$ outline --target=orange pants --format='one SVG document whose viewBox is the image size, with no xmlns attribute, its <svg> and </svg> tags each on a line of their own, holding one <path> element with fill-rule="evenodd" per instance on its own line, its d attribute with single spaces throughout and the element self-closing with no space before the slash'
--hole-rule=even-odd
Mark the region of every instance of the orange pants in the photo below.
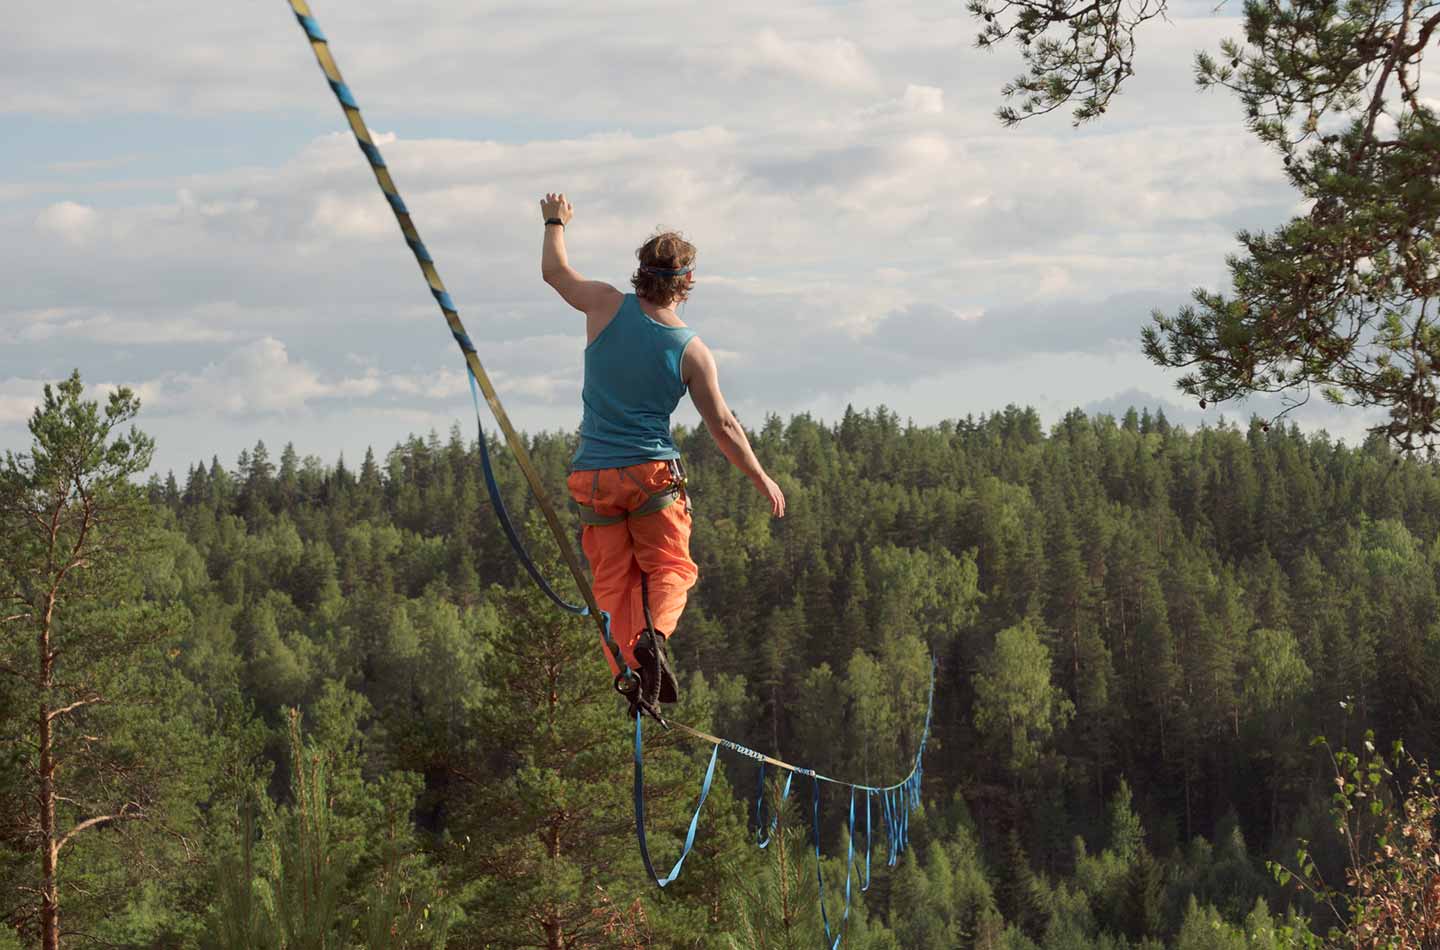
<svg viewBox="0 0 1440 950">
<path fill-rule="evenodd" d="M 637 666 L 632 650 L 646 624 L 642 600 L 642 572 L 646 578 L 650 611 L 656 632 L 668 636 L 673 633 L 686 604 L 688 592 L 698 578 L 698 569 L 688 553 L 692 522 L 687 499 L 682 497 L 660 511 L 628 518 L 613 525 L 585 525 L 581 544 L 593 573 L 595 597 L 600 607 L 611 615 L 611 632 L 627 664 Z M 574 500 L 603 516 L 617 516 L 636 509 L 672 483 L 669 464 L 656 460 L 618 469 L 583 470 L 571 473 L 566 483 Z M 612 675 L 620 672 L 614 658 L 610 659 Z"/>
</svg>

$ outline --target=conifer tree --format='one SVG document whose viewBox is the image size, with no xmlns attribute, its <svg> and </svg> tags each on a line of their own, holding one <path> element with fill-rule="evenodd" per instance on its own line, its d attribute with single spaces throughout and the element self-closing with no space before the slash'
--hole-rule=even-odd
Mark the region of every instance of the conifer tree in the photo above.
<svg viewBox="0 0 1440 950">
<path fill-rule="evenodd" d="M 1427 343 L 1437 332 L 1435 309 L 1440 191 L 1433 186 L 1440 131 L 1440 110 L 1422 94 L 1423 59 L 1440 34 L 1440 15 L 1431 3 L 1328 3 L 1311 0 L 1276 0 L 1245 7 L 1243 37 L 1223 40 L 1218 55 L 1202 50 L 1194 60 L 1201 89 L 1225 88 L 1240 100 L 1248 129 L 1271 150 L 1306 211 L 1268 232 L 1239 232 L 1243 252 L 1229 260 L 1231 292 L 1196 289 L 1193 303 L 1171 316 L 1157 314 L 1142 336 L 1146 355 L 1159 365 L 1186 369 L 1179 386 L 1202 404 L 1260 393 L 1284 393 L 1301 403 L 1317 390 L 1336 403 L 1383 408 L 1389 417 L 1373 430 L 1405 451 L 1432 445 L 1440 433 L 1440 400 L 1435 399 L 1435 365 Z M 1137 29 L 1167 12 L 1168 0 L 1037 3 L 968 0 L 967 8 L 982 21 L 978 42 L 983 48 L 1016 41 L 1027 69 L 1003 90 L 1019 104 L 998 110 L 1008 125 L 1073 103 L 1076 124 L 1100 117 L 1133 72 Z"/>
<path fill-rule="evenodd" d="M 1158 935 L 1163 923 L 1163 908 L 1164 890 L 1163 869 L 1147 847 L 1141 845 L 1125 883 L 1126 920 L 1129 934 L 1137 940 Z"/>
<path fill-rule="evenodd" d="M 658 941 L 665 928 L 694 928 L 711 903 L 708 888 L 721 888 L 728 881 L 711 862 L 716 852 L 737 844 L 743 826 L 725 804 L 731 794 L 723 776 L 717 776 L 702 818 L 698 845 L 686 862 L 684 876 L 653 901 L 654 885 L 644 879 L 636 849 L 630 787 L 633 728 L 599 658 L 594 627 L 556 609 L 527 579 L 517 588 L 492 592 L 497 624 L 494 659 L 485 669 L 484 681 L 493 699 L 474 709 L 468 759 L 450 770 L 463 783 L 453 796 L 446 864 L 452 887 L 465 889 L 466 921 L 455 928 L 456 939 L 498 947 L 538 946 L 556 949 L 599 940 L 615 918 L 606 907 L 626 907 L 639 898 Z M 659 873 L 665 873 L 678 855 L 680 834 L 692 812 L 706 760 L 684 751 L 650 722 L 645 753 L 645 806 L 649 845 Z M 709 717 L 709 690 L 691 682 L 674 717 L 706 727 Z M 558 576 L 553 558 L 540 566 Z"/>
<path fill-rule="evenodd" d="M 1012 827 L 1006 834 L 999 862 L 996 898 L 999 909 L 1005 919 L 1026 933 L 1037 933 L 1041 923 L 1036 891 L 1037 881 L 1018 831 Z"/>
<path fill-rule="evenodd" d="M 78 370 L 58 386 L 45 385 L 42 402 L 30 418 L 31 449 L 22 455 L 7 451 L 0 465 L 0 621 L 0 677 L 6 678 L 8 706 L 0 710 L 0 754 L 21 767 L 24 792 L 11 801 L 19 809 L 10 816 L 32 861 L 21 917 L 45 950 L 61 946 L 61 879 L 84 880 L 84 863 L 63 875 L 64 859 L 108 828 L 111 847 L 125 840 L 124 826 L 188 822 L 170 809 L 177 791 L 199 794 L 192 757 L 206 754 L 187 705 L 195 694 L 175 672 L 167 653 L 184 621 L 183 611 L 151 593 L 153 575 L 163 570 L 164 544 L 140 488 L 131 480 L 150 463 L 154 442 L 133 426 L 123 429 L 139 412 L 139 400 L 125 387 L 111 393 L 104 408 L 86 399 Z M 170 741 L 157 748 L 147 737 L 172 731 Z"/>
<path fill-rule="evenodd" d="M 1051 681 L 1049 654 L 1031 623 L 1025 622 L 999 632 L 995 647 L 976 679 L 975 724 L 977 729 L 991 744 L 1017 781 L 1036 764 L 1051 736 L 1068 721 L 1075 707 Z"/>
</svg>

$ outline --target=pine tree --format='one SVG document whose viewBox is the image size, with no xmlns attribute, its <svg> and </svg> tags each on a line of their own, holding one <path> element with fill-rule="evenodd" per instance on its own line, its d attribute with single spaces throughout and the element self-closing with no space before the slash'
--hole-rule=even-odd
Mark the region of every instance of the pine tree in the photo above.
<svg viewBox="0 0 1440 950">
<path fill-rule="evenodd" d="M 1042 919 L 1036 893 L 1037 882 L 1027 854 L 1017 830 L 1012 827 L 1006 834 L 999 864 L 996 898 L 999 909 L 1006 919 L 1026 933 L 1037 933 Z"/>
<path fill-rule="evenodd" d="M 1016 781 L 1036 765 L 1050 737 L 1069 720 L 1075 708 L 1062 691 L 1051 684 L 1049 654 L 1031 623 L 1023 623 L 1002 631 L 997 636 L 994 650 L 983 665 L 975 683 L 976 696 L 974 717 L 976 729 L 991 743 Z"/>
<path fill-rule="evenodd" d="M 522 586 L 493 594 L 498 623 L 494 658 L 483 678 L 494 699 L 474 709 L 468 758 L 450 769 L 464 784 L 453 798 L 449 833 L 455 844 L 446 861 L 451 882 L 466 891 L 467 920 L 454 931 L 457 939 L 499 946 L 563 947 L 599 940 L 614 916 L 605 907 L 623 907 L 654 892 L 637 862 L 630 796 L 620 791 L 630 784 L 632 728 L 597 655 L 594 628 L 558 610 L 526 579 Z M 679 850 L 677 834 L 689 819 L 705 761 L 683 751 L 650 724 L 645 755 L 645 806 L 650 848 L 660 874 L 665 872 Z M 710 863 L 716 849 L 739 840 L 744 824 L 723 805 L 731 794 L 722 776 L 717 778 L 699 830 L 701 843 L 685 865 L 685 876 L 665 892 L 694 897 L 726 882 Z M 684 914 L 702 913 L 709 901 L 703 897 L 661 913 L 646 899 L 646 917 L 654 927 L 694 928 L 699 923 Z M 674 715 L 679 720 L 707 725 L 709 693 L 692 682 Z M 557 564 L 541 561 L 554 577 Z"/>
<path fill-rule="evenodd" d="M 1125 884 L 1127 930 L 1133 939 L 1141 939 L 1157 935 L 1163 925 L 1163 902 L 1164 892 L 1163 869 L 1146 846 L 1142 845 L 1136 855 Z"/>
<path fill-rule="evenodd" d="M 151 829 L 130 831 L 136 825 L 190 827 L 194 819 L 175 809 L 174 796 L 201 795 L 196 758 L 209 752 L 192 719 L 195 690 L 176 673 L 168 653 L 186 619 L 183 610 L 150 593 L 168 566 L 166 544 L 140 489 L 130 479 L 149 465 L 154 442 L 136 428 L 122 429 L 139 412 L 139 400 L 125 387 L 112 392 L 104 408 L 85 399 L 79 371 L 57 386 L 45 385 L 42 402 L 29 419 L 30 452 L 6 452 L 0 467 L 0 630 L 0 675 L 7 679 L 9 704 L 0 710 L 0 753 L 23 765 L 24 787 L 6 824 L 18 829 L 31 861 L 26 915 L 45 950 L 59 948 L 62 858 L 94 846 L 99 854 L 144 837 Z M 87 864 L 81 859 L 62 879 L 79 884 L 88 878 Z M 109 891 L 113 878 L 77 892 Z M 171 738 L 158 749 L 149 737 L 163 734 Z"/>
<path fill-rule="evenodd" d="M 359 781 L 343 750 L 321 743 L 307 742 L 301 732 L 299 710 L 287 709 L 291 803 L 277 808 L 257 787 L 241 808 L 236 847 L 219 862 L 217 878 L 219 899 L 204 945 L 215 950 L 339 950 L 358 945 L 371 950 L 426 950 L 443 948 L 455 914 L 454 900 L 438 886 L 427 860 L 415 851 L 404 804 L 414 788 L 402 779 L 373 788 Z M 369 805 L 384 816 L 380 821 L 357 819 L 357 811 Z M 365 853 L 374 849 L 373 863 Z"/>
</svg>

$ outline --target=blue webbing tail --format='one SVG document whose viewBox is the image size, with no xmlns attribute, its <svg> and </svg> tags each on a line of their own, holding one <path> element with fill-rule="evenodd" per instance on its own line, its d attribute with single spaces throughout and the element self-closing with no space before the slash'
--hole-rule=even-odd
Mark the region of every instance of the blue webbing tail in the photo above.
<svg viewBox="0 0 1440 950">
<path fill-rule="evenodd" d="M 795 772 L 787 770 L 787 777 L 780 796 L 779 803 L 772 812 L 767 823 L 764 817 L 765 809 L 765 785 L 764 781 L 765 763 L 761 760 L 758 771 L 756 805 L 756 846 L 764 850 L 770 842 L 770 838 L 777 825 L 778 819 L 776 812 L 788 798 Z"/>
<path fill-rule="evenodd" d="M 851 903 L 851 883 L 853 867 L 854 841 L 855 787 L 851 786 L 849 814 L 847 829 L 848 848 L 846 868 L 846 879 L 843 915 L 832 939 L 831 928 L 824 900 L 824 883 L 821 862 L 820 839 L 820 818 L 821 806 L 820 781 L 812 776 L 813 822 L 812 834 L 814 841 L 818 895 L 826 941 L 831 950 L 837 950 L 841 941 L 849 915 Z"/>
<path fill-rule="evenodd" d="M 637 715 L 635 719 L 634 750 L 634 807 L 639 848 L 646 871 L 657 886 L 664 888 L 679 877 L 683 864 L 691 851 L 696 835 L 700 814 L 711 787 L 720 746 L 713 746 L 709 764 L 703 781 L 697 806 L 690 823 L 682 852 L 669 874 L 662 878 L 656 874 L 649 854 L 644 819 L 643 745 L 643 715 Z"/>
</svg>

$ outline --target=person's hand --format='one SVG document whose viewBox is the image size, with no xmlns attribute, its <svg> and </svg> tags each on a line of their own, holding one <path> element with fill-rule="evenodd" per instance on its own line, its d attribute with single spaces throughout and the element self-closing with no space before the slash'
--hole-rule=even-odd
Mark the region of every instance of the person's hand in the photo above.
<svg viewBox="0 0 1440 950">
<path fill-rule="evenodd" d="M 759 479 L 754 483 L 759 491 L 767 497 L 774 517 L 783 519 L 786 509 L 786 501 L 782 491 L 776 482 L 767 475 L 762 474 Z"/>
<path fill-rule="evenodd" d="M 563 193 L 548 193 L 540 202 L 543 220 L 557 218 L 567 225 L 573 216 L 573 207 L 566 199 Z"/>
</svg>

